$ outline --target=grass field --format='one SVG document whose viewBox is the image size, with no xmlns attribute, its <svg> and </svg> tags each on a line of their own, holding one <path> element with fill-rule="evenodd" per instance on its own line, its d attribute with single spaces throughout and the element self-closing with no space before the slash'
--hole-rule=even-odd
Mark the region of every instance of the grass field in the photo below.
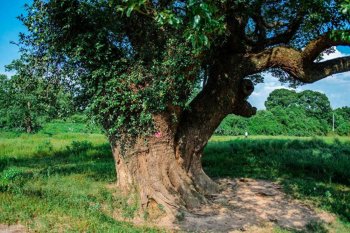
<svg viewBox="0 0 350 233">
<path fill-rule="evenodd" d="M 4 132 L 0 133 L 0 223 L 13 224 L 20 223 L 37 232 L 157 232 L 161 230 L 134 226 L 125 222 L 117 222 L 112 215 L 117 212 L 122 214 L 126 219 L 132 217 L 138 206 L 128 205 L 125 200 L 110 189 L 108 185 L 114 183 L 116 179 L 113 159 L 106 138 L 100 134 L 93 134 L 81 125 L 56 124 L 48 125 L 37 134 L 32 135 Z M 205 170 L 212 177 L 246 177 L 267 179 L 281 182 L 288 193 L 297 198 L 313 203 L 319 207 L 336 214 L 338 218 L 337 232 L 350 232 L 350 138 L 305 138 L 275 137 L 251 137 L 247 139 L 236 137 L 224 137 L 214 136 L 206 148 L 203 160 Z M 276 228 L 276 232 L 282 231 Z"/>
</svg>

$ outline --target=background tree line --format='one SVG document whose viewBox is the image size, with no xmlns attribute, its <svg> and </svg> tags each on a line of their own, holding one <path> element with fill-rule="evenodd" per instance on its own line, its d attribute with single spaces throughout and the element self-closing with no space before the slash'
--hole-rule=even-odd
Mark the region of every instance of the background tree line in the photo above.
<svg viewBox="0 0 350 233">
<path fill-rule="evenodd" d="M 259 110 L 256 115 L 249 119 L 234 115 L 228 115 L 215 132 L 222 135 L 243 135 L 246 131 L 253 135 L 278 135 L 301 136 L 320 136 L 332 133 L 333 113 L 335 117 L 335 134 L 343 136 L 350 135 L 350 107 L 344 107 L 333 110 L 331 107 L 330 102 L 326 95 L 319 92 L 309 90 L 298 93 L 294 90 L 282 89 L 277 89 L 270 94 L 265 104 L 266 110 Z"/>
<path fill-rule="evenodd" d="M 226 117 L 216 131 L 216 134 L 223 135 L 242 135 L 247 131 L 251 135 L 279 135 L 302 136 L 326 135 L 332 133 L 332 119 L 334 113 L 335 119 L 335 134 L 343 136 L 350 135 L 350 107 L 344 107 L 333 110 L 326 95 L 319 92 L 309 90 L 298 93 L 294 90 L 282 89 L 277 89 L 270 94 L 265 104 L 266 110 L 259 110 L 256 115 L 249 119 L 235 115 L 230 115 Z M 84 115 L 84 111 L 86 107 L 83 96 L 79 95 L 79 90 L 68 83 L 54 77 L 50 79 L 40 77 L 29 73 L 29 69 L 21 61 L 17 60 L 7 67 L 9 71 L 14 71 L 17 73 L 10 78 L 5 75 L 0 75 L 0 128 L 7 130 L 24 131 L 31 133 L 39 130 L 44 123 L 49 122 L 55 119 L 66 119 L 74 115 L 80 115 L 79 122 L 88 120 Z"/>
</svg>

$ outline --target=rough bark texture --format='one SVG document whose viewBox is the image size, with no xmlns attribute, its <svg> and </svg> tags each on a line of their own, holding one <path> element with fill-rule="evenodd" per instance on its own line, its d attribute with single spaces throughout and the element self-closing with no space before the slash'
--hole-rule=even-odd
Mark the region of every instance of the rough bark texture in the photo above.
<svg viewBox="0 0 350 233">
<path fill-rule="evenodd" d="M 200 162 L 200 156 L 196 155 L 193 160 L 193 169 L 189 172 L 184 165 L 186 156 L 182 156 L 176 153 L 175 131 L 169 115 L 167 113 L 153 117 L 158 131 L 155 135 L 145 138 L 138 138 L 132 146 L 123 150 L 118 146 L 113 146 L 113 153 L 116 161 L 116 165 L 118 180 L 118 187 L 126 193 L 134 192 L 139 194 L 139 198 L 141 206 L 141 210 L 147 212 L 150 219 L 157 219 L 161 217 L 165 217 L 175 219 L 176 215 L 183 209 L 192 209 L 197 207 L 202 203 L 206 202 L 204 191 L 208 187 L 202 187 L 210 183 L 215 184 L 205 174 L 202 169 Z"/>
<path fill-rule="evenodd" d="M 158 133 L 144 138 L 138 138 L 132 146 L 123 149 L 111 139 L 118 177 L 118 187 L 128 193 L 133 192 L 138 193 L 141 205 L 141 210 L 146 211 L 151 219 L 157 219 L 163 216 L 169 217 L 175 220 L 175 216 L 183 210 L 190 210 L 199 206 L 207 201 L 206 196 L 219 191 L 218 185 L 207 176 L 203 170 L 201 160 L 204 148 L 224 117 L 231 113 L 248 117 L 254 115 L 256 111 L 247 101 L 248 96 L 253 92 L 254 87 L 251 81 L 243 79 L 248 75 L 263 71 L 271 68 L 278 67 L 286 71 L 293 77 L 303 82 L 313 82 L 331 74 L 342 72 L 349 69 L 349 58 L 341 58 L 319 63 L 313 61 L 315 46 L 321 44 L 325 47 L 330 43 L 317 41 L 310 43 L 306 50 L 302 52 L 289 47 L 279 46 L 267 49 L 261 52 L 230 55 L 229 48 L 222 48 L 217 59 L 213 59 L 204 88 L 191 103 L 188 109 L 180 111 L 168 111 L 154 116 L 154 123 Z M 173 114 L 179 117 L 175 123 L 172 118 Z"/>
</svg>

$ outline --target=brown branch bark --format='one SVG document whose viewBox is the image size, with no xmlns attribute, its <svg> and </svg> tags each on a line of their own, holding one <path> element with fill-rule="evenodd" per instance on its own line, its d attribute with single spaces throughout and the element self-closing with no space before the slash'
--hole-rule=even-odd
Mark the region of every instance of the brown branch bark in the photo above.
<svg viewBox="0 0 350 233">
<path fill-rule="evenodd" d="M 337 32 L 333 32 L 333 37 L 331 32 L 327 33 L 312 41 L 306 46 L 302 54 L 304 60 L 308 62 L 312 62 L 325 50 L 333 46 L 346 45 L 350 45 L 350 41 L 349 40 L 345 40 L 336 36 L 336 35 L 347 31 L 339 31 Z"/>
<path fill-rule="evenodd" d="M 312 41 L 305 47 L 304 51 L 300 51 L 286 46 L 279 46 L 267 49 L 259 53 L 249 54 L 246 56 L 247 60 L 247 64 L 245 66 L 254 73 L 258 73 L 271 68 L 279 68 L 285 71 L 298 80 L 305 83 L 312 83 L 331 75 L 348 71 L 350 71 L 350 56 L 346 57 L 329 60 L 322 62 L 315 62 L 314 60 L 325 50 L 333 46 L 342 45 L 350 45 L 350 41 L 339 39 L 341 38 L 335 39 L 331 38 L 330 33 L 327 33 Z"/>
</svg>

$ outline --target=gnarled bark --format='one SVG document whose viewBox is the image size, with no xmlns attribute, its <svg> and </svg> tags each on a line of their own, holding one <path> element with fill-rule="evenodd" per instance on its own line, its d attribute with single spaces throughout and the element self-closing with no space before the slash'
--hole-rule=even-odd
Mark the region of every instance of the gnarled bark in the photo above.
<svg viewBox="0 0 350 233">
<path fill-rule="evenodd" d="M 115 158 L 118 180 L 117 184 L 119 189 L 127 193 L 133 192 L 138 193 L 142 211 L 146 211 L 151 219 L 157 219 L 161 217 L 171 218 L 174 222 L 177 213 L 183 209 L 193 209 L 206 202 L 205 193 L 207 183 L 215 184 L 204 172 L 201 167 L 199 155 L 194 155 L 193 165 L 190 171 L 183 165 L 186 164 L 185 159 L 189 157 L 176 153 L 175 131 L 169 114 L 163 114 L 154 117 L 154 121 L 157 129 L 157 134 L 144 138 L 139 138 L 128 148 L 122 148 L 118 145 L 113 145 L 113 154 Z"/>
</svg>

